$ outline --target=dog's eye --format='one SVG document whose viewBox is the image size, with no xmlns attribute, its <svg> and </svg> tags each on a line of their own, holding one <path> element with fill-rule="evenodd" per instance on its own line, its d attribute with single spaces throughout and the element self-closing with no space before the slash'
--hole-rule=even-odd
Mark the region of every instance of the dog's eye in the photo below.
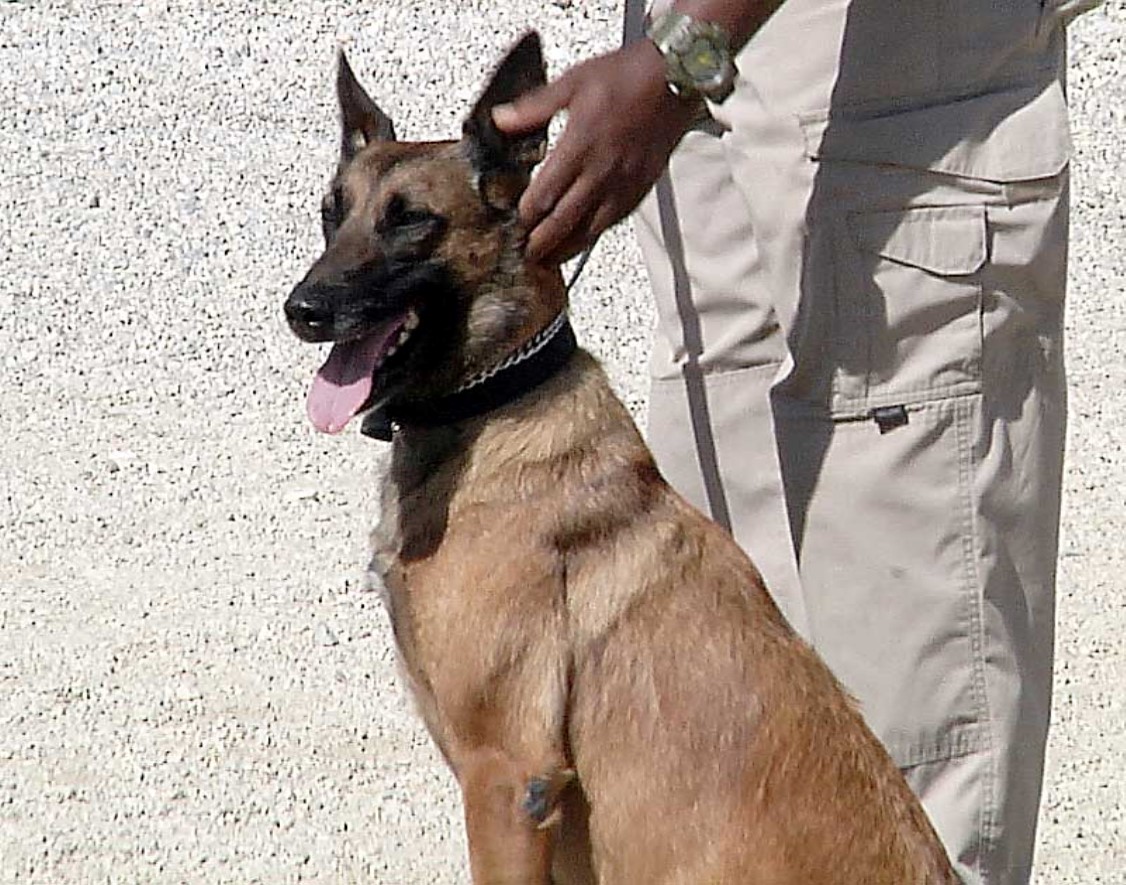
<svg viewBox="0 0 1126 885">
<path fill-rule="evenodd" d="M 396 194 L 389 199 L 376 226 L 376 232 L 396 254 L 420 256 L 434 249 L 446 230 L 446 220 L 441 216 L 422 208 L 412 206 L 400 195 Z"/>
<path fill-rule="evenodd" d="M 431 226 L 438 220 L 438 216 L 426 210 L 410 206 L 402 195 L 396 194 L 391 197 L 386 206 L 379 226 L 383 231 L 388 232 L 398 229 L 419 226 Z"/>
<path fill-rule="evenodd" d="M 408 209 L 399 217 L 398 224 L 400 227 L 404 227 L 422 224 L 429 224 L 437 218 L 431 213 L 421 210 Z"/>
<path fill-rule="evenodd" d="M 321 213 L 322 227 L 326 243 L 343 222 L 346 215 L 345 195 L 342 187 L 338 184 L 325 196 L 321 206 Z"/>
<path fill-rule="evenodd" d="M 325 205 L 329 212 L 338 219 L 342 219 L 346 213 L 345 196 L 343 188 L 340 184 L 335 184 L 326 198 Z"/>
</svg>

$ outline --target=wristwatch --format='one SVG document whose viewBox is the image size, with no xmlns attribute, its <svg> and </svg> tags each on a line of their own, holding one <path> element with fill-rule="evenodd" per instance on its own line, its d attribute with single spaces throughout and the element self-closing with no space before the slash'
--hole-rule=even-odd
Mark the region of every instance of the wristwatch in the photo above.
<svg viewBox="0 0 1126 885">
<path fill-rule="evenodd" d="M 669 11 L 652 22 L 645 33 L 656 46 L 666 61 L 666 79 L 670 90 L 679 97 L 690 99 L 702 97 L 714 102 L 722 102 L 733 90 L 736 73 L 727 32 L 718 24 L 698 20 L 681 13 Z"/>
</svg>

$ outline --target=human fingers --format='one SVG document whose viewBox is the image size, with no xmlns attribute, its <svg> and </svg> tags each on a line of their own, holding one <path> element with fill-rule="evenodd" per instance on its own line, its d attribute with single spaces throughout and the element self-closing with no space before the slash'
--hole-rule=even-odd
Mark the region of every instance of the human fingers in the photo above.
<svg viewBox="0 0 1126 885">
<path fill-rule="evenodd" d="M 522 196 L 518 207 L 521 220 L 530 231 L 556 211 L 580 177 L 591 173 L 599 163 L 603 162 L 614 153 L 613 146 L 605 144 L 607 116 L 610 112 L 608 105 L 612 102 L 612 88 L 606 81 L 604 59 L 595 59 L 579 64 L 563 75 L 561 93 L 566 95 L 565 105 L 569 112 L 568 120 L 555 145 L 549 152 Z M 579 214 L 584 212 L 568 212 L 566 217 L 572 219 Z M 560 234 L 565 238 L 569 233 L 565 231 Z"/>
<path fill-rule="evenodd" d="M 564 244 L 578 242 L 578 252 L 584 247 L 588 239 L 587 226 L 597 210 L 600 193 L 597 183 L 589 176 L 575 175 L 558 198 L 543 204 L 538 204 L 535 210 L 536 222 L 528 227 L 530 231 L 525 250 L 527 257 L 533 261 L 562 261 L 561 248 Z"/>
<path fill-rule="evenodd" d="M 560 264 L 574 257 L 590 246 L 607 230 L 622 220 L 631 210 L 632 202 L 624 203 L 617 194 L 606 195 L 598 202 L 597 191 L 592 191 L 580 211 L 585 211 L 581 218 L 563 220 L 558 227 L 550 225 L 532 236 L 534 242 L 529 257 L 533 260 L 546 264 Z"/>
<path fill-rule="evenodd" d="M 523 95 L 512 102 L 498 105 L 492 109 L 492 119 L 497 128 L 506 134 L 513 135 L 525 134 L 545 125 L 560 111 L 569 105 L 573 92 L 571 78 L 567 72 L 544 86 Z"/>
<path fill-rule="evenodd" d="M 542 261 L 546 264 L 562 264 L 578 255 L 586 249 L 592 246 L 602 234 L 615 223 L 613 213 L 607 210 L 599 209 L 588 220 L 581 224 L 577 228 L 571 235 L 552 250 Z"/>
</svg>

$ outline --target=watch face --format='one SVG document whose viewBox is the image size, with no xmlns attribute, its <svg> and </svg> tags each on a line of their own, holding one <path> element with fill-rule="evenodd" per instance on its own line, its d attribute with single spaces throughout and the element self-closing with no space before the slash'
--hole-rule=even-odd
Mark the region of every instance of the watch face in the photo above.
<svg viewBox="0 0 1126 885">
<path fill-rule="evenodd" d="M 723 76 L 726 65 L 726 58 L 709 39 L 702 37 L 697 37 L 686 47 L 686 51 L 681 55 L 681 61 L 684 68 L 693 81 L 701 86 L 706 86 L 714 83 L 718 84 Z"/>
<path fill-rule="evenodd" d="M 731 91 L 736 72 L 729 47 L 729 38 L 720 26 L 707 22 L 698 22 L 685 15 L 668 13 L 654 23 L 649 35 L 666 59 L 668 85 L 674 93 L 691 97 L 702 95 L 715 101 L 722 101 Z"/>
</svg>

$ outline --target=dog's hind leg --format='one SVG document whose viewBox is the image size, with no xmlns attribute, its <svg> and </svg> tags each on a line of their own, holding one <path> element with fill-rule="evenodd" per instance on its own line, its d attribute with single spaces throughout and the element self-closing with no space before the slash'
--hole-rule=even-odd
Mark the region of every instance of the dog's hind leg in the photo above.
<svg viewBox="0 0 1126 885">
<path fill-rule="evenodd" d="M 473 885 L 551 885 L 552 856 L 561 816 L 559 796 L 574 774 L 561 766 L 561 760 L 544 764 L 531 763 L 499 750 L 480 749 L 456 766 L 463 793 Z"/>
</svg>

